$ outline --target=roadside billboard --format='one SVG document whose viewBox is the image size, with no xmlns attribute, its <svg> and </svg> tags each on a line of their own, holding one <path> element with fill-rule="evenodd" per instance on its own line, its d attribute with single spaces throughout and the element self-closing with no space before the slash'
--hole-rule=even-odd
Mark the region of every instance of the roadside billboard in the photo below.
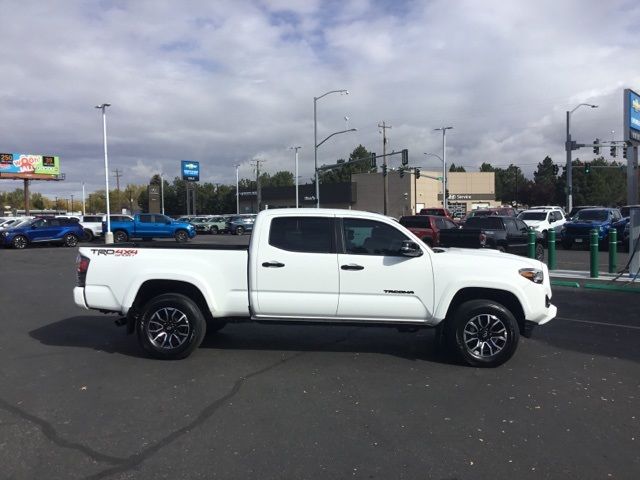
<svg viewBox="0 0 640 480">
<path fill-rule="evenodd" d="M 630 141 L 637 144 L 640 144 L 640 95 L 632 90 L 630 89 L 624 89 L 624 140 L 628 142 Z"/>
<path fill-rule="evenodd" d="M 54 156 L 14 153 L 0 153 L 0 178 L 25 179 L 51 179 L 60 175 L 60 160 L 58 156 Z"/>
<path fill-rule="evenodd" d="M 181 163 L 182 179 L 186 181 L 193 182 L 199 182 L 199 162 L 196 161 L 182 160 Z"/>
</svg>

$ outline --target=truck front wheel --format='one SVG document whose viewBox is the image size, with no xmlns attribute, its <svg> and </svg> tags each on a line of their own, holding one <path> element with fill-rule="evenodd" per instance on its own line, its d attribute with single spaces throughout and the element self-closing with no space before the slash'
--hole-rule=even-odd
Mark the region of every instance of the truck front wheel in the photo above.
<svg viewBox="0 0 640 480">
<path fill-rule="evenodd" d="M 163 359 L 181 359 L 187 357 L 202 343 L 206 330 L 206 321 L 200 309 L 192 299 L 182 294 L 162 294 L 149 301 L 143 308 L 143 312 L 136 326 L 139 343 L 147 353 L 156 358 Z"/>
<path fill-rule="evenodd" d="M 518 325 L 512 313 L 505 307 L 499 303 L 488 299 L 480 299 L 467 301 L 459 306 L 451 318 L 447 320 L 448 324 L 447 338 L 451 347 L 466 364 L 476 367 L 497 367 L 512 357 L 516 350 L 519 339 Z"/>
</svg>

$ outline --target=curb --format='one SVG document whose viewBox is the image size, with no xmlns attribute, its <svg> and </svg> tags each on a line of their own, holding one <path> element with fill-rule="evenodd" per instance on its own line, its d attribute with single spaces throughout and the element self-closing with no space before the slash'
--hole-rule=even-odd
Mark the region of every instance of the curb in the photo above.
<svg viewBox="0 0 640 480">
<path fill-rule="evenodd" d="M 598 290 L 612 291 L 628 293 L 640 293 L 640 279 L 632 277 L 628 274 L 623 276 L 600 272 L 598 278 L 590 278 L 590 272 L 585 271 L 555 270 L 549 272 L 550 278 L 550 282 L 552 286 Z"/>
</svg>

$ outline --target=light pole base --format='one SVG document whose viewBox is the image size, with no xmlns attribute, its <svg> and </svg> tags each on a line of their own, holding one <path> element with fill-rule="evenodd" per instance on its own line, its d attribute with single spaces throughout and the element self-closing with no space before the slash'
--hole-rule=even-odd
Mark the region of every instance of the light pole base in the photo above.
<svg viewBox="0 0 640 480">
<path fill-rule="evenodd" d="M 114 239 L 113 232 L 106 232 L 105 235 L 105 244 L 112 244 L 114 243 Z"/>
</svg>

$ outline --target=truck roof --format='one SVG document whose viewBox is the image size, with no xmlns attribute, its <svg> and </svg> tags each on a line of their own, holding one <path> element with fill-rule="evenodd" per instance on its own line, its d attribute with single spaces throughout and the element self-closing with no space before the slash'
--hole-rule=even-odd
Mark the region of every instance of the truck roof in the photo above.
<svg viewBox="0 0 640 480">
<path fill-rule="evenodd" d="M 332 216 L 351 217 L 366 218 L 374 220 L 381 220 L 389 223 L 395 221 L 391 218 L 381 214 L 366 211 L 343 209 L 313 208 L 280 208 L 276 209 L 264 210 L 257 215 L 260 217 L 267 218 L 277 216 L 289 215 L 312 216 Z"/>
</svg>

